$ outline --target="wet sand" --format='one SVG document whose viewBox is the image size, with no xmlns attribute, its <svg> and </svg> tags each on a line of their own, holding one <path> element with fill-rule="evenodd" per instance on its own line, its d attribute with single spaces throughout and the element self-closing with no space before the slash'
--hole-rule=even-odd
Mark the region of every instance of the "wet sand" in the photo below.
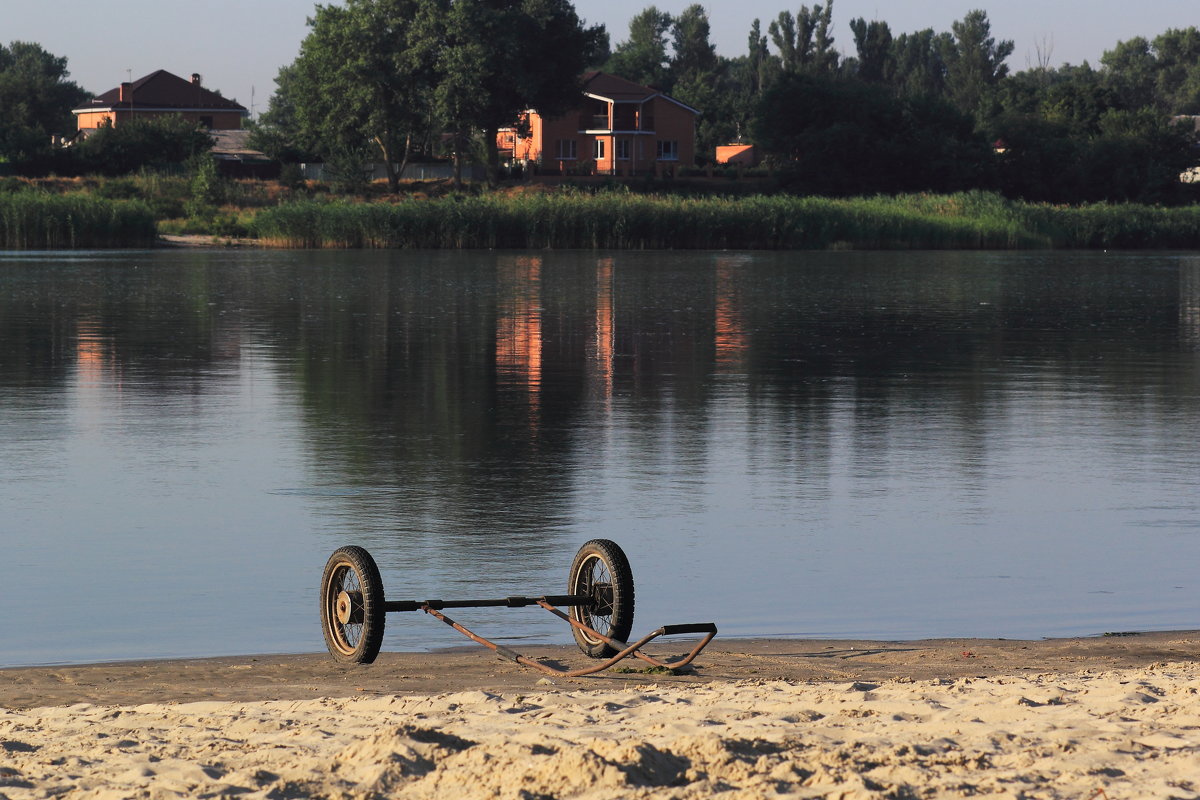
<svg viewBox="0 0 1200 800">
<path fill-rule="evenodd" d="M 79 703 L 122 705 L 220 700 L 225 701 L 291 700 L 358 695 L 428 694 L 470 690 L 525 691 L 539 686 L 544 674 L 499 658 L 480 646 L 425 653 L 383 652 L 373 665 L 341 665 L 324 653 L 300 655 L 264 655 L 0 670 L 0 708 L 25 708 Z M 1028 640 L 942 639 L 899 642 L 791 639 L 731 640 L 718 637 L 698 656 L 692 673 L 678 676 L 614 671 L 573 679 L 554 678 L 555 684 L 580 689 L 604 689 L 642 683 L 667 685 L 746 680 L 833 681 L 928 680 L 1137 668 L 1170 661 L 1200 661 L 1200 630 L 1079 638 Z M 522 654 L 565 667 L 584 667 L 588 661 L 572 646 L 525 647 Z M 691 645 L 679 639 L 647 648 L 658 655 L 683 654 Z M 640 671 L 644 663 L 630 659 L 617 666 Z"/>
</svg>

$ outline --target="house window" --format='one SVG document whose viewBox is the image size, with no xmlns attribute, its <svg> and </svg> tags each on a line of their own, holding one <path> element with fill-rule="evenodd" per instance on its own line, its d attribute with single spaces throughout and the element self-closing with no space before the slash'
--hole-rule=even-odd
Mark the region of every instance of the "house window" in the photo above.
<svg viewBox="0 0 1200 800">
<path fill-rule="evenodd" d="M 557 142 L 558 153 L 557 158 L 561 160 L 572 160 L 577 159 L 577 141 L 573 139 L 559 139 Z"/>
<path fill-rule="evenodd" d="M 661 140 L 657 142 L 657 160 L 678 160 L 678 140 Z"/>
<path fill-rule="evenodd" d="M 595 160 L 605 160 L 605 139 L 596 139 L 594 142 L 594 151 L 593 155 Z"/>
<path fill-rule="evenodd" d="M 199 124 L 201 128 L 208 129 L 213 129 L 214 120 L 212 116 L 205 116 L 203 115 L 199 117 Z"/>
<path fill-rule="evenodd" d="M 627 139 L 618 139 L 615 144 L 616 156 L 617 160 L 629 160 L 631 152 L 631 142 Z"/>
</svg>

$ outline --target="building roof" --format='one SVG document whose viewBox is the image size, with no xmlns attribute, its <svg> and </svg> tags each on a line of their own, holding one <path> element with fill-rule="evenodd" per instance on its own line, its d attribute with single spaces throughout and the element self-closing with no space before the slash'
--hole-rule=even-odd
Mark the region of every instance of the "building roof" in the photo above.
<svg viewBox="0 0 1200 800">
<path fill-rule="evenodd" d="M 602 100 L 615 103 L 641 103 L 656 97 L 660 97 L 698 115 L 698 110 L 687 105 L 652 87 L 644 86 L 614 75 L 598 71 L 591 71 L 583 75 L 583 94 Z"/>
<path fill-rule="evenodd" d="M 208 132 L 214 143 L 211 152 L 219 160 L 253 162 L 263 162 L 271 160 L 262 152 L 251 148 L 248 143 L 252 133 L 250 130 L 236 129 L 238 130 L 212 130 Z"/>
<path fill-rule="evenodd" d="M 76 114 L 91 111 L 114 110 L 120 108 L 130 108 L 134 110 L 189 111 L 231 111 L 249 115 L 248 110 L 244 106 L 223 97 L 220 93 L 205 88 L 200 84 L 200 75 L 193 75 L 191 80 L 186 80 L 164 70 L 158 70 L 129 84 L 131 91 L 126 98 L 122 99 L 120 85 L 73 109 Z"/>
</svg>

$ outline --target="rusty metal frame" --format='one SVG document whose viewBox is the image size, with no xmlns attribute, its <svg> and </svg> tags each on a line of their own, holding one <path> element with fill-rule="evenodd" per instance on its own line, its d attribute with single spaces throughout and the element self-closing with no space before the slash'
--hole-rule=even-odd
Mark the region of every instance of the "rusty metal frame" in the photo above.
<svg viewBox="0 0 1200 800">
<path fill-rule="evenodd" d="M 715 623 L 702 623 L 661 626 L 632 644 L 607 637 L 555 607 L 550 601 L 566 602 L 572 600 L 586 601 L 572 605 L 584 605 L 589 598 L 577 596 L 547 596 L 540 598 L 507 598 L 501 601 L 402 601 L 393 604 L 385 603 L 385 610 L 421 610 L 453 628 L 470 639 L 492 650 L 499 656 L 550 675 L 561 677 L 581 677 L 603 671 L 629 657 L 634 657 L 661 669 L 678 670 L 688 666 L 717 634 Z M 535 604 L 563 619 L 573 626 L 607 643 L 619 651 L 613 656 L 589 667 L 573 670 L 559 669 L 522 655 L 475 633 L 442 613 L 440 608 L 496 606 L 516 607 Z M 640 651 L 642 647 L 660 636 L 703 633 L 704 637 L 682 658 L 671 661 L 663 661 Z"/>
</svg>

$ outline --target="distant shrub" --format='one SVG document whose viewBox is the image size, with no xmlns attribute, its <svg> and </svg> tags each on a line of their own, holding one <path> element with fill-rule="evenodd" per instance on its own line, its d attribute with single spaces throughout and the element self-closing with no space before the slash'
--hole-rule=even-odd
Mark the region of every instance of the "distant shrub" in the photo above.
<svg viewBox="0 0 1200 800">
<path fill-rule="evenodd" d="M 144 199 L 143 190 L 133 178 L 114 178 L 107 180 L 101 181 L 95 190 L 97 196 L 108 199 L 132 199 L 137 198 Z"/>
</svg>

